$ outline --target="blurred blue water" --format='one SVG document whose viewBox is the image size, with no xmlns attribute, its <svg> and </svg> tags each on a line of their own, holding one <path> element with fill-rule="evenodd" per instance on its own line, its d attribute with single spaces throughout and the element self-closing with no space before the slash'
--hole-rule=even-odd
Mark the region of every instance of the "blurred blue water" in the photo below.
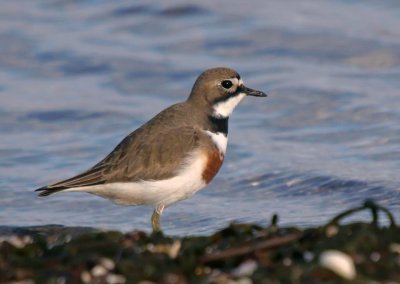
<svg viewBox="0 0 400 284">
<path fill-rule="evenodd" d="M 328 220 L 333 214 L 371 198 L 392 209 L 396 216 L 400 217 L 400 3 L 396 1 L 218 1 L 207 0 L 196 4 L 188 4 L 184 1 L 134 1 L 95 1 L 32 0 L 28 1 L 3 1 L 0 11 L 0 180 L 0 225 L 66 224 L 92 226 L 127 230 L 135 228 L 149 229 L 150 207 L 119 207 L 105 200 L 86 194 L 60 194 L 48 199 L 37 199 L 32 190 L 45 184 L 79 173 L 101 159 L 124 137 L 166 106 L 186 98 L 197 75 L 206 68 L 224 66 L 238 69 L 247 85 L 267 92 L 270 96 L 266 100 L 247 98 L 232 116 L 230 126 L 230 142 L 225 164 L 214 182 L 194 197 L 165 210 L 162 222 L 167 233 L 175 234 L 206 233 L 221 227 L 234 220 L 266 224 L 274 213 L 278 213 L 282 224 L 318 224 Z"/>
</svg>

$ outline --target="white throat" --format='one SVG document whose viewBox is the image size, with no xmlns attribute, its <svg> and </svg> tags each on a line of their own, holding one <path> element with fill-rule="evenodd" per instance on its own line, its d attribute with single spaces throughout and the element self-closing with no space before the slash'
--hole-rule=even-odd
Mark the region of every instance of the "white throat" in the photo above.
<svg viewBox="0 0 400 284">
<path fill-rule="evenodd" d="M 214 110 L 214 114 L 218 117 L 225 117 L 223 118 L 229 117 L 235 108 L 246 95 L 245 93 L 239 93 L 239 94 L 235 96 L 228 99 L 228 100 L 217 103 L 213 108 Z"/>
</svg>

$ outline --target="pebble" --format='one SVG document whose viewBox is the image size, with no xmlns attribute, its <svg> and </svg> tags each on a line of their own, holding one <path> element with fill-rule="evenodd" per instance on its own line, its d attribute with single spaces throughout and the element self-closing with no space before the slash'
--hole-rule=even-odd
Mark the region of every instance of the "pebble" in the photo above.
<svg viewBox="0 0 400 284">
<path fill-rule="evenodd" d="M 100 265 L 97 265 L 92 268 L 91 273 L 94 277 L 100 277 L 105 275 L 109 272 L 108 271 L 104 266 Z"/>
<path fill-rule="evenodd" d="M 258 265 L 256 261 L 250 259 L 243 262 L 236 268 L 232 271 L 232 275 L 236 276 L 237 277 L 247 276 L 251 276 L 258 267 Z"/>
<path fill-rule="evenodd" d="M 13 246 L 17 248 L 22 248 L 26 246 L 27 244 L 31 244 L 33 241 L 33 239 L 29 236 L 22 236 L 14 235 L 11 235 L 7 236 L 1 236 L 0 239 L 0 243 L 4 242 L 8 242 L 9 243 Z"/>
<path fill-rule="evenodd" d="M 334 272 L 338 275 L 345 279 L 349 280 L 353 280 L 356 276 L 356 271 L 354 263 L 352 258 L 348 255 L 340 251 L 336 250 L 327 250 L 322 252 L 319 259 L 320 265 Z"/>
<path fill-rule="evenodd" d="M 109 258 L 103 257 L 102 257 L 99 262 L 100 266 L 101 265 L 108 270 L 113 270 L 115 268 L 115 264 L 114 261 Z"/>
<path fill-rule="evenodd" d="M 106 283 L 111 284 L 122 284 L 126 282 L 126 278 L 122 275 L 114 274 L 108 274 L 106 278 Z"/>
</svg>

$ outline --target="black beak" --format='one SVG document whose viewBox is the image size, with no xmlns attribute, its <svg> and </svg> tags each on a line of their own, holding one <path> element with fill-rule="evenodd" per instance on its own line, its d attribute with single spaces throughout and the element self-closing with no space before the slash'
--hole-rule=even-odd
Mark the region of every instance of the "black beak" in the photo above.
<svg viewBox="0 0 400 284">
<path fill-rule="evenodd" d="M 246 87 L 246 86 L 243 85 L 241 86 L 240 87 L 241 92 L 245 93 L 250 96 L 261 97 L 268 97 L 266 96 L 268 95 L 263 92 Z"/>
</svg>

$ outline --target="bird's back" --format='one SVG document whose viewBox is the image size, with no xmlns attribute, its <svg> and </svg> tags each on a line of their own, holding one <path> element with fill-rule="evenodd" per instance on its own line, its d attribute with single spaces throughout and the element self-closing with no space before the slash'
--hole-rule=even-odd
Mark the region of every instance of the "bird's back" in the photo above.
<svg viewBox="0 0 400 284">
<path fill-rule="evenodd" d="M 170 178 L 174 176 L 181 165 L 185 158 L 194 148 L 198 146 L 201 134 L 201 120 L 191 119 L 191 106 L 186 103 L 180 103 L 167 108 L 122 140 L 111 153 L 93 167 L 83 173 L 69 179 L 61 181 L 39 189 L 37 190 L 42 191 L 40 195 L 44 196 L 64 189 L 87 186 L 119 182 L 134 182 L 146 180 L 160 180 Z"/>
</svg>

